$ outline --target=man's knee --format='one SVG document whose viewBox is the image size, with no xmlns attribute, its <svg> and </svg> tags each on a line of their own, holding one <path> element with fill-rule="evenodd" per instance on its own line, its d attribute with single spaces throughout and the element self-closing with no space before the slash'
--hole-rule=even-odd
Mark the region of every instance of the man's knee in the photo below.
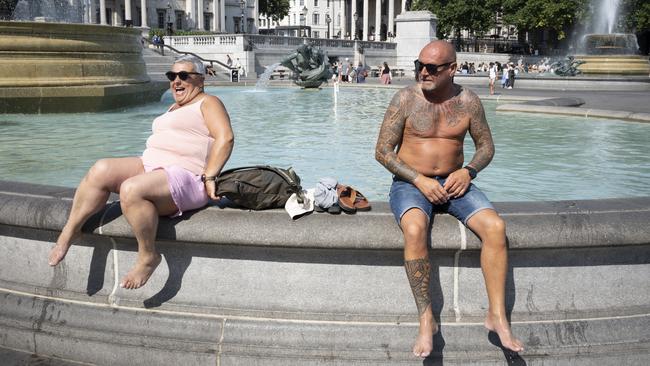
<svg viewBox="0 0 650 366">
<path fill-rule="evenodd" d="M 426 246 L 426 237 L 428 222 L 426 215 L 420 209 L 411 209 L 404 214 L 401 220 L 400 224 L 405 240 L 405 246 Z"/>
</svg>

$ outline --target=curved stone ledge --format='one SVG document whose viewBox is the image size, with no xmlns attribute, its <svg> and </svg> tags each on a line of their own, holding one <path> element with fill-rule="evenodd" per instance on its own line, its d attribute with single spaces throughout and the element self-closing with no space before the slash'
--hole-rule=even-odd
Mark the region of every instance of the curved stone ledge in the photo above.
<svg viewBox="0 0 650 366">
<path fill-rule="evenodd" d="M 596 118 L 608 118 L 634 122 L 639 122 L 650 123 L 650 113 L 639 113 L 623 111 L 618 111 L 580 108 L 542 105 L 536 105 L 525 102 L 527 103 L 515 104 L 503 104 L 496 107 L 497 112 L 520 112 L 531 113 L 554 114 L 566 115 Z"/>
<path fill-rule="evenodd" d="M 174 220 L 161 219 L 158 247 L 165 259 L 144 288 L 133 292 L 120 289 L 116 284 L 136 260 L 136 243 L 115 202 L 93 218 L 84 229 L 87 234 L 72 247 L 64 263 L 52 269 L 45 259 L 69 211 L 73 189 L 0 181 L 0 346 L 98 364 L 235 364 L 248 365 L 423 364 L 410 356 L 410 347 L 417 330 L 416 312 L 402 265 L 402 237 L 385 203 L 375 203 L 372 212 L 336 216 L 316 213 L 293 222 L 283 210 L 256 212 L 210 207 Z M 646 364 L 650 357 L 650 225 L 650 197 L 581 201 L 496 203 L 507 223 L 510 251 L 507 302 L 514 330 L 528 346 L 521 357 L 528 361 L 584 365 Z M 481 325 L 487 304 L 480 265 L 480 241 L 448 214 L 434 217 L 431 236 L 432 290 L 434 311 L 442 323 L 442 333 L 436 337 L 436 358 L 451 364 L 503 364 L 504 356 Z"/>
</svg>

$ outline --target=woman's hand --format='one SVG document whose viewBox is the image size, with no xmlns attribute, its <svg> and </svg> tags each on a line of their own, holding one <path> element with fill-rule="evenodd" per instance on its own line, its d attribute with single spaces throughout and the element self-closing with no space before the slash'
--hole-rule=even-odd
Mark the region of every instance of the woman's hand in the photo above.
<svg viewBox="0 0 650 366">
<path fill-rule="evenodd" d="M 217 196 L 216 197 L 216 193 L 217 185 L 215 180 L 206 180 L 204 184 L 205 184 L 206 193 L 211 200 L 217 201 L 221 198 Z"/>
</svg>

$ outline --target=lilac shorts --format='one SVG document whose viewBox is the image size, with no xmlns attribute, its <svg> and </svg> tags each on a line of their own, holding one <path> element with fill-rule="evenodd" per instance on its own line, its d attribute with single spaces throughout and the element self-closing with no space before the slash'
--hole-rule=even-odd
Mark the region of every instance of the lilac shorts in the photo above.
<svg viewBox="0 0 650 366">
<path fill-rule="evenodd" d="M 184 211 L 196 209 L 203 207 L 208 203 L 209 199 L 206 193 L 204 184 L 199 176 L 183 168 L 177 166 L 159 167 L 155 167 L 144 165 L 145 172 L 150 172 L 159 169 L 163 169 L 167 176 L 170 192 L 178 211 L 169 217 L 176 217 L 181 216 Z"/>
</svg>

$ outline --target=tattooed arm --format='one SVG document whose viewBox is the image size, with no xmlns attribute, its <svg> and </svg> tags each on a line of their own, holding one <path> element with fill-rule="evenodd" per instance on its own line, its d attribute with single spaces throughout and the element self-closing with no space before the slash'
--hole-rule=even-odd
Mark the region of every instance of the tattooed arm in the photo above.
<svg viewBox="0 0 650 366">
<path fill-rule="evenodd" d="M 486 120 L 484 109 L 478 96 L 469 90 L 465 90 L 463 97 L 463 108 L 469 116 L 469 132 L 476 146 L 476 151 L 471 161 L 468 165 L 479 171 L 485 168 L 493 158 L 494 154 L 494 147 L 489 127 Z M 460 197 L 465 194 L 471 182 L 471 178 L 467 169 L 461 168 L 449 175 L 444 185 L 444 189 L 448 192 L 451 197 Z"/>
<path fill-rule="evenodd" d="M 401 100 L 404 94 L 408 93 L 408 89 L 404 89 L 395 94 L 388 107 L 380 130 L 376 146 L 375 157 L 377 161 L 385 167 L 392 173 L 401 178 L 412 183 L 418 176 L 418 172 L 400 159 L 397 155 L 395 149 L 401 142 L 403 135 L 406 119 L 405 111 L 402 110 Z"/>
<path fill-rule="evenodd" d="M 469 165 L 478 171 L 480 171 L 486 167 L 491 161 L 495 153 L 495 149 L 490 131 L 482 104 L 479 98 L 473 92 L 469 92 L 469 97 L 467 109 L 470 115 L 469 133 L 474 141 L 476 149 L 475 153 Z"/>
</svg>

